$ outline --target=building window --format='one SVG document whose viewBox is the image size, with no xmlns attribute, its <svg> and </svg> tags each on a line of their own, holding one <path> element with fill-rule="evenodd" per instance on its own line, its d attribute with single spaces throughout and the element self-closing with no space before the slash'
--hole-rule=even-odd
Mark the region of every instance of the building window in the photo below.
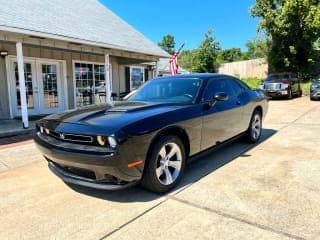
<svg viewBox="0 0 320 240">
<path fill-rule="evenodd" d="M 130 79 L 131 91 L 140 87 L 144 82 L 144 68 L 140 67 L 131 67 L 130 76 L 131 74 Z"/>
<path fill-rule="evenodd" d="M 75 85 L 76 105 L 77 107 L 82 106 L 93 104 L 106 103 L 106 91 L 105 66 L 102 64 L 79 63 L 75 63 Z"/>
</svg>

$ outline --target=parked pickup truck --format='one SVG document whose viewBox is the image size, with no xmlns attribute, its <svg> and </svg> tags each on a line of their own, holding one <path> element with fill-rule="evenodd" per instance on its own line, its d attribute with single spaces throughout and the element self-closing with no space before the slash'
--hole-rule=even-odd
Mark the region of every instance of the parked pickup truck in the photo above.
<svg viewBox="0 0 320 240">
<path fill-rule="evenodd" d="M 294 73 L 272 73 L 274 74 L 269 74 L 265 81 L 263 82 L 262 87 L 262 88 L 267 96 L 272 98 L 275 97 L 286 97 L 290 99 L 294 96 L 298 96 L 299 98 L 302 94 L 301 81 Z"/>
</svg>

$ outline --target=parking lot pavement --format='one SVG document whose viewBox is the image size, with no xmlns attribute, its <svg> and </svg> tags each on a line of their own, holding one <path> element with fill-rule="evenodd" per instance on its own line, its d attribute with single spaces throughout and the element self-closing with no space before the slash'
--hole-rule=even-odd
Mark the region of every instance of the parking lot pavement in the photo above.
<svg viewBox="0 0 320 240">
<path fill-rule="evenodd" d="M 31 142 L 27 142 L 26 144 L 14 146 L 15 147 L 7 147 L 9 148 L 0 149 L 0 165 L 4 166 L 2 169 L 0 166 L 0 172 L 19 167 L 43 160 L 42 156 L 39 154 L 38 150 L 35 145 Z"/>
<path fill-rule="evenodd" d="M 117 192 L 106 192 L 68 186 L 50 173 L 40 155 L 32 144 L 0 150 L 0 191 L 0 239 L 109 239 L 161 239 L 165 238 L 184 239 L 320 239 L 320 139 L 318 135 L 320 131 L 320 102 L 309 102 L 307 97 L 286 101 L 271 101 L 268 115 L 265 121 L 262 141 L 256 145 L 249 145 L 239 140 L 216 151 L 210 151 L 197 157 L 187 167 L 185 177 L 179 186 L 170 194 L 161 196 L 147 192 L 137 187 Z M 2 157 L 11 155 L 3 161 Z M 1 168 L 1 161 L 6 165 Z"/>
<path fill-rule="evenodd" d="M 49 171 L 44 161 L 41 161 L 0 174 L 0 239 L 98 239 L 138 216 L 151 209 L 165 199 L 157 195 L 146 192 L 140 189 L 129 189 L 125 192 L 121 191 L 108 193 L 96 191 L 90 191 L 90 195 L 81 194 L 81 189 L 77 188 L 73 189 L 64 184 Z"/>
</svg>

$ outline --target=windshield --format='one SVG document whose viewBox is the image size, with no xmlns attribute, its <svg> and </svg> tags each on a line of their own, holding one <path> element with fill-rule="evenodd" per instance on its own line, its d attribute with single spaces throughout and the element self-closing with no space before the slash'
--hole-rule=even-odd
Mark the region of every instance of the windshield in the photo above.
<svg viewBox="0 0 320 240">
<path fill-rule="evenodd" d="M 155 102 L 176 103 L 187 104 L 194 103 L 198 94 L 201 84 L 201 79 L 181 78 L 166 78 L 160 79 L 150 81 L 145 84 L 134 94 L 128 98 L 128 101 L 138 101 Z"/>
<path fill-rule="evenodd" d="M 271 81 L 284 80 L 288 80 L 290 79 L 290 75 L 288 74 L 281 74 L 277 75 L 269 75 L 266 80 L 267 81 Z"/>
</svg>

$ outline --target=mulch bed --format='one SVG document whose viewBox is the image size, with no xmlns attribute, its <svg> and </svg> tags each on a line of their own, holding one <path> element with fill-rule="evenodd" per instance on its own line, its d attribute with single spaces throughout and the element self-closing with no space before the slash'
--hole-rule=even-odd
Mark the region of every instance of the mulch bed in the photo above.
<svg viewBox="0 0 320 240">
<path fill-rule="evenodd" d="M 26 134 L 14 136 L 10 137 L 0 138 L 0 150 L 2 149 L 14 147 L 23 145 L 33 143 L 33 138 L 31 133 L 27 134 Z"/>
</svg>

